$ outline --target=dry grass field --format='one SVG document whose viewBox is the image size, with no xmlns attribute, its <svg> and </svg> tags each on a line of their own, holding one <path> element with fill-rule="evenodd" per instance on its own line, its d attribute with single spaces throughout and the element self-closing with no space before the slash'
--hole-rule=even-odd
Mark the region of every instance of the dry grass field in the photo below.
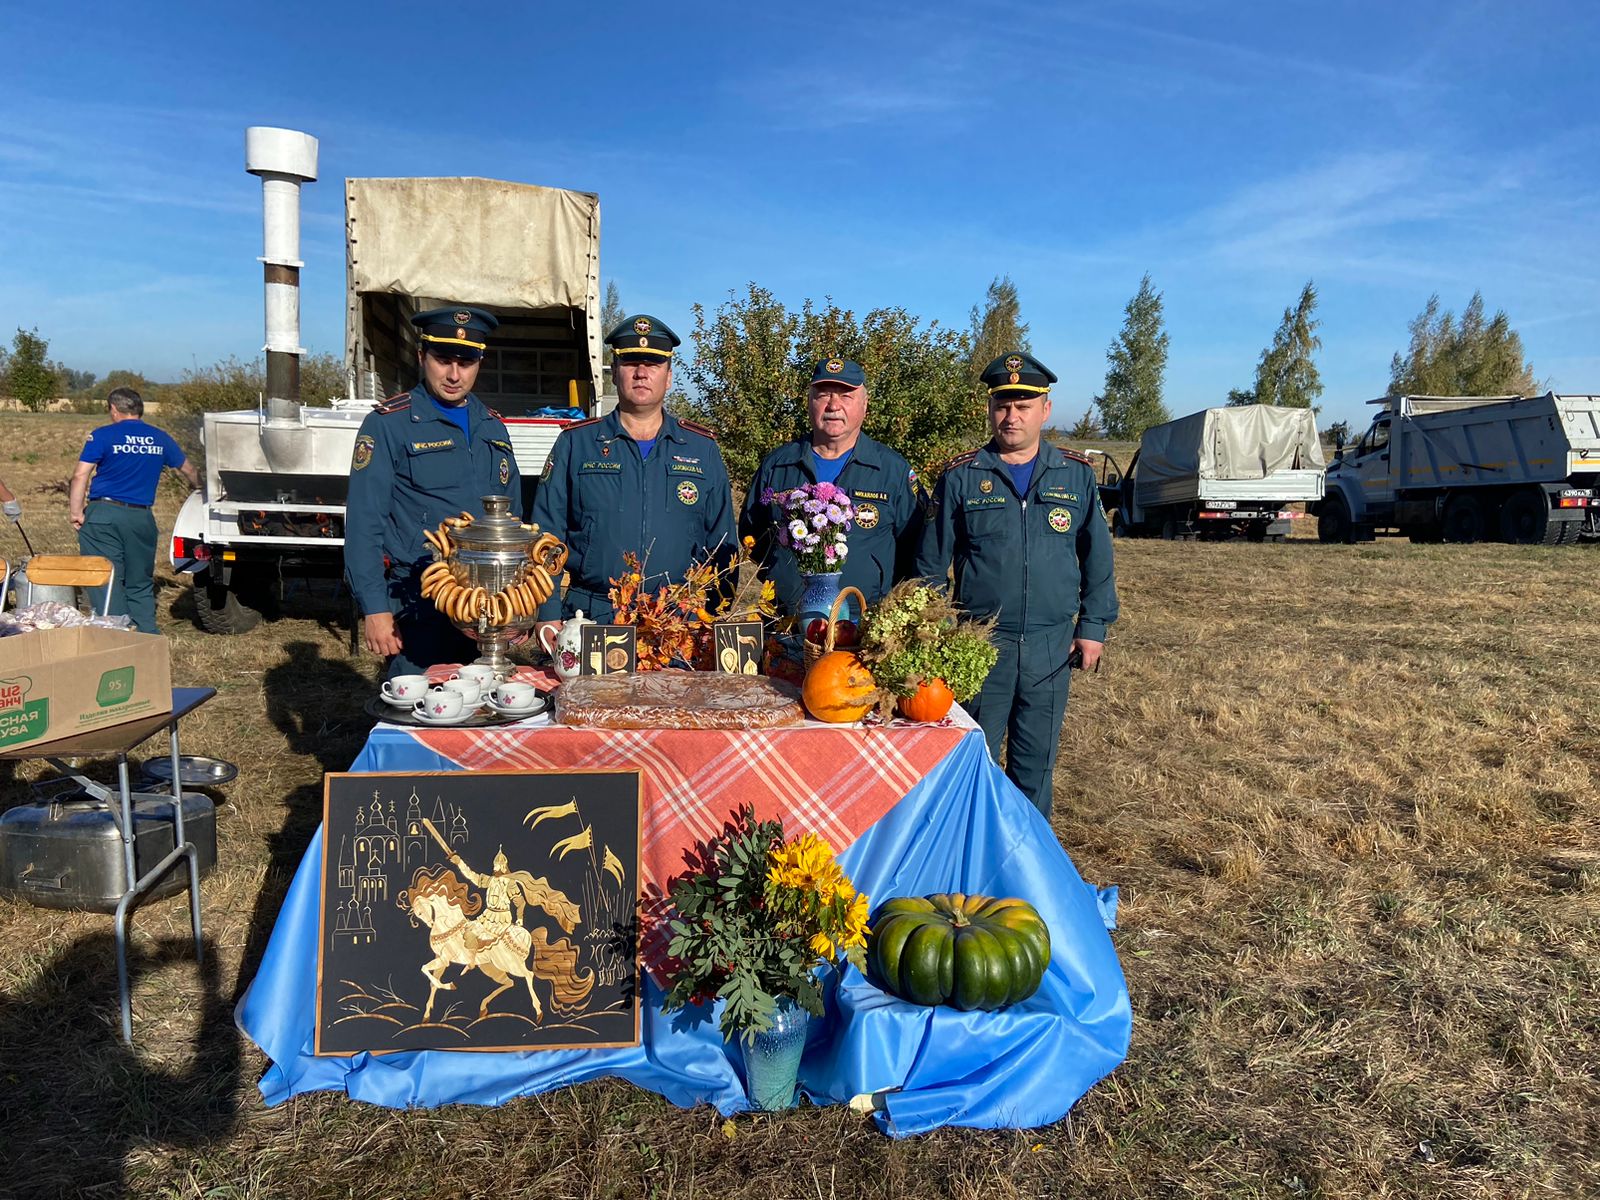
<svg viewBox="0 0 1600 1200">
<path fill-rule="evenodd" d="M 1056 787 L 1056 830 L 1089 881 L 1123 885 L 1117 934 L 1136 1018 L 1130 1059 L 1055 1128 L 1017 1132 L 950 1131 L 897 1143 L 838 1108 L 724 1122 L 708 1108 L 686 1112 L 619 1082 L 591 1084 L 497 1108 L 394 1112 L 315 1094 L 268 1111 L 254 1088 L 264 1060 L 231 1026 L 232 1003 L 252 976 L 282 895 L 316 822 L 321 772 L 346 768 L 365 736 L 361 702 L 377 663 L 347 656 L 348 624 L 327 585 L 289 584 L 288 616 L 235 639 L 198 632 L 185 588 L 164 575 L 159 597 L 177 683 L 214 685 L 220 696 L 185 725 L 185 749 L 235 760 L 243 769 L 219 813 L 220 867 L 204 884 L 208 958 L 198 971 L 184 946 L 185 906 L 176 898 L 146 906 L 136 923 L 136 1049 L 119 1041 L 109 917 L 48 912 L 0 899 L 0 1195 L 23 1197 L 762 1197 L 1474 1197 L 1595 1195 L 1600 1174 L 1600 838 L 1595 791 L 1600 762 L 1594 650 L 1600 549 L 1318 544 L 1300 539 L 1276 546 L 1127 542 L 1117 548 L 1123 608 L 1103 673 L 1076 681 Z M 87 418 L 0 416 L 0 474 L 21 496 L 38 549 L 69 550 L 64 497 L 47 489 L 70 470 Z M 27 766 L 0 776 L 0 804 L 26 800 Z M 0 552 L 17 539 L 0 523 Z"/>
</svg>

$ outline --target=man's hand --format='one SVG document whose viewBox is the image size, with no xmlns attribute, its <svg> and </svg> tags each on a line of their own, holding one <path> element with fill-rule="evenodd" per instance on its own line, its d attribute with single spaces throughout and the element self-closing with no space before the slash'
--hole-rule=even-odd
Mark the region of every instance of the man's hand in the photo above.
<svg viewBox="0 0 1600 1200">
<path fill-rule="evenodd" d="M 1081 667 L 1086 671 L 1097 672 L 1105 643 L 1076 637 L 1072 642 L 1071 650 L 1081 653 Z"/>
<path fill-rule="evenodd" d="M 365 647 L 371 652 L 387 657 L 400 653 L 402 649 L 402 641 L 398 633 L 393 613 L 372 613 L 363 618 L 363 639 Z"/>
<path fill-rule="evenodd" d="M 20 501 L 13 497 L 0 505 L 0 512 L 14 523 L 19 522 L 22 512 Z"/>
<path fill-rule="evenodd" d="M 74 529 L 81 529 L 87 516 L 82 508 L 73 510 L 70 514 L 70 522 Z"/>
</svg>

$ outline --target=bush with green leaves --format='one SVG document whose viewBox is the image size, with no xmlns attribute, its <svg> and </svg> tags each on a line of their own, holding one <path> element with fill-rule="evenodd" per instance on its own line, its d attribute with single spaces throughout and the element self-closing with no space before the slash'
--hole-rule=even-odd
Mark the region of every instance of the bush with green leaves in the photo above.
<svg viewBox="0 0 1600 1200">
<path fill-rule="evenodd" d="M 789 310 L 766 289 L 752 283 L 744 296 L 733 295 L 713 312 L 694 306 L 693 356 L 681 370 L 693 393 L 674 396 L 675 409 L 716 429 L 725 462 L 736 485 L 746 485 L 763 457 L 784 442 L 809 433 L 806 397 L 812 370 L 817 361 L 834 356 L 859 362 L 866 374 L 869 400 L 863 432 L 902 453 L 918 471 L 926 472 L 955 453 L 981 443 L 987 435 L 986 400 L 969 373 L 970 342 L 966 334 L 924 321 L 902 308 L 879 308 L 860 316 L 828 299 L 818 306 L 808 299 L 797 313 Z"/>
</svg>

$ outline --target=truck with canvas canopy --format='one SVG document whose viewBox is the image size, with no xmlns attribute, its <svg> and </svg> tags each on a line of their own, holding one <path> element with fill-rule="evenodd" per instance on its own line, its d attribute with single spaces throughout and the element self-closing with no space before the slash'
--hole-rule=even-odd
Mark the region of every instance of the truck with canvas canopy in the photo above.
<svg viewBox="0 0 1600 1200">
<path fill-rule="evenodd" d="M 1159 536 L 1167 539 L 1245 537 L 1252 541 L 1279 540 L 1303 512 L 1290 506 L 1310 504 L 1322 498 L 1324 459 L 1312 410 L 1253 404 L 1207 409 L 1145 430 L 1125 473 L 1118 474 L 1109 456 L 1100 496 L 1118 536 Z"/>
</svg>

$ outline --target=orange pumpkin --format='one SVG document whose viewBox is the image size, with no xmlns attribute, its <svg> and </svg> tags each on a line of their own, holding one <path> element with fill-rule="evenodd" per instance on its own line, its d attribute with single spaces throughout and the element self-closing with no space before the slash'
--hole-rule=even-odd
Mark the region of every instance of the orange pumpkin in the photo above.
<svg viewBox="0 0 1600 1200">
<path fill-rule="evenodd" d="M 806 708 L 817 720 L 833 723 L 852 723 L 864 717 L 875 706 L 877 686 L 872 674 L 853 652 L 836 650 L 821 656 L 808 670 L 802 688 L 802 698 Z"/>
<path fill-rule="evenodd" d="M 954 703 L 954 694 L 942 679 L 937 678 L 923 682 L 912 696 L 899 698 L 896 703 L 900 713 L 909 720 L 920 722 L 938 722 L 948 714 Z"/>
</svg>

